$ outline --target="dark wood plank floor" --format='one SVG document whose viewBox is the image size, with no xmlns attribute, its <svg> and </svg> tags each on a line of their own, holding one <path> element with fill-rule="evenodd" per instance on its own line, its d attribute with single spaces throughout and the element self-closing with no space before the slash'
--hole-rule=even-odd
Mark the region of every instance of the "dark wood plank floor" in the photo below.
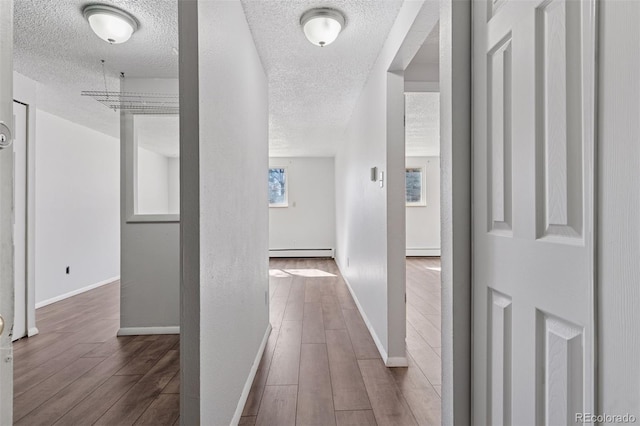
<svg viewBox="0 0 640 426">
<path fill-rule="evenodd" d="M 407 260 L 407 343 L 409 368 L 386 368 L 345 284 L 333 260 L 305 259 L 271 259 L 270 264 L 271 322 L 273 329 L 244 410 L 241 425 L 317 425 L 322 426 L 339 425 L 439 425 L 441 400 L 440 319 L 440 259 L 415 258 Z"/>
<path fill-rule="evenodd" d="M 137 424 L 174 425 L 179 417 L 179 335 L 115 337 L 119 326 L 119 283 L 116 282 L 48 306 L 38 309 L 36 313 L 39 335 L 17 341 L 14 345 L 14 423 L 18 425 L 130 425 Z"/>
<path fill-rule="evenodd" d="M 407 259 L 407 341 L 409 368 L 386 369 L 334 261 L 328 260 L 272 259 L 270 275 L 271 321 L 273 328 L 242 417 L 241 425 L 433 425 L 440 424 L 440 262 L 436 259 Z M 171 425 L 179 423 L 179 336 L 152 336 L 116 337 L 119 321 L 119 283 L 114 283 L 36 310 L 40 335 L 15 342 L 14 405 L 14 422 L 21 425 L 131 425 L 136 424 Z"/>
</svg>

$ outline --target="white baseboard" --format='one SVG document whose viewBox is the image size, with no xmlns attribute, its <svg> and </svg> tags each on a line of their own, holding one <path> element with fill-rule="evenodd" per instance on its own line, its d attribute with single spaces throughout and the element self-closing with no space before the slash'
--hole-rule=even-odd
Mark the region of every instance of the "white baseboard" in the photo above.
<svg viewBox="0 0 640 426">
<path fill-rule="evenodd" d="M 180 334 L 180 326 L 164 326 L 162 327 L 126 327 L 120 328 L 117 334 L 119 336 L 146 335 L 157 335 L 176 334 Z"/>
<path fill-rule="evenodd" d="M 408 361 L 407 357 L 388 357 L 387 362 L 386 360 L 385 365 L 388 367 L 408 367 Z"/>
<path fill-rule="evenodd" d="M 359 311 L 369 331 L 380 354 L 384 362 L 387 367 L 405 367 L 409 365 L 406 357 L 389 357 L 387 352 L 368 318 L 348 280 L 342 272 L 342 268 L 338 261 L 336 262 L 342 276 Z"/>
<path fill-rule="evenodd" d="M 334 249 L 269 249 L 269 256 L 275 258 L 286 258 L 323 257 L 334 258 Z"/>
<path fill-rule="evenodd" d="M 27 334 L 28 337 L 31 337 L 36 335 L 39 334 L 39 331 L 37 327 L 31 327 L 33 328 L 29 328 Z"/>
<path fill-rule="evenodd" d="M 238 425 L 240 420 L 254 380 L 269 337 L 272 330 L 271 324 L 269 324 L 255 358 L 251 369 L 243 390 L 234 415 L 230 424 L 233 425 Z"/>
<path fill-rule="evenodd" d="M 406 248 L 406 257 L 441 257 L 441 250 L 438 248 L 430 248 L 432 249 L 424 248 Z"/>
<path fill-rule="evenodd" d="M 54 303 L 77 295 L 111 283 L 120 279 L 120 277 L 116 276 L 90 285 L 49 299 L 39 302 L 35 304 L 35 308 L 37 309 Z"/>
</svg>

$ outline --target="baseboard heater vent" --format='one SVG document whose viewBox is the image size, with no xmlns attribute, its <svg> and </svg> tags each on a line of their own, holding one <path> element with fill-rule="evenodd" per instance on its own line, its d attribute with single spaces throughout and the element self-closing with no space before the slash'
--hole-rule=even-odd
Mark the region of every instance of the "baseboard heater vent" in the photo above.
<svg viewBox="0 0 640 426">
<path fill-rule="evenodd" d="M 329 249 L 269 249 L 269 256 L 274 258 L 283 257 L 290 257 L 301 258 L 305 257 L 314 258 L 334 258 L 334 249 Z"/>
<path fill-rule="evenodd" d="M 406 248 L 406 257 L 441 257 L 441 252 L 440 248 Z"/>
</svg>

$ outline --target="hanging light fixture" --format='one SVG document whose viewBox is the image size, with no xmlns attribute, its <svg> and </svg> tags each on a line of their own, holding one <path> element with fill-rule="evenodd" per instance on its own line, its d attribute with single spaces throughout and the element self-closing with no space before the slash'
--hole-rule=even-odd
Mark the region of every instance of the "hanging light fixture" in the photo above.
<svg viewBox="0 0 640 426">
<path fill-rule="evenodd" d="M 335 9 L 325 8 L 317 8 L 306 11 L 301 17 L 300 23 L 307 38 L 312 44 L 322 47 L 324 47 L 334 42 L 342 30 L 345 26 L 345 18 L 343 14 Z"/>
<path fill-rule="evenodd" d="M 138 28 L 138 22 L 133 16 L 126 12 L 111 6 L 105 5 L 89 5 L 83 9 L 83 15 L 97 36 L 111 44 L 118 44 L 126 42 Z"/>
</svg>

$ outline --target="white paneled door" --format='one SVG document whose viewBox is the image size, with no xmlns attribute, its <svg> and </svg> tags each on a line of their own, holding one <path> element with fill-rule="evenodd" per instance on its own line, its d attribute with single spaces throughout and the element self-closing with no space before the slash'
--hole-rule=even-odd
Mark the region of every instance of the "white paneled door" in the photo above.
<svg viewBox="0 0 640 426">
<path fill-rule="evenodd" d="M 473 2 L 473 150 L 474 181 L 473 242 L 473 425 L 559 425 L 576 424 L 576 415 L 594 412 L 594 186 L 595 0 L 479 0 Z"/>
</svg>

